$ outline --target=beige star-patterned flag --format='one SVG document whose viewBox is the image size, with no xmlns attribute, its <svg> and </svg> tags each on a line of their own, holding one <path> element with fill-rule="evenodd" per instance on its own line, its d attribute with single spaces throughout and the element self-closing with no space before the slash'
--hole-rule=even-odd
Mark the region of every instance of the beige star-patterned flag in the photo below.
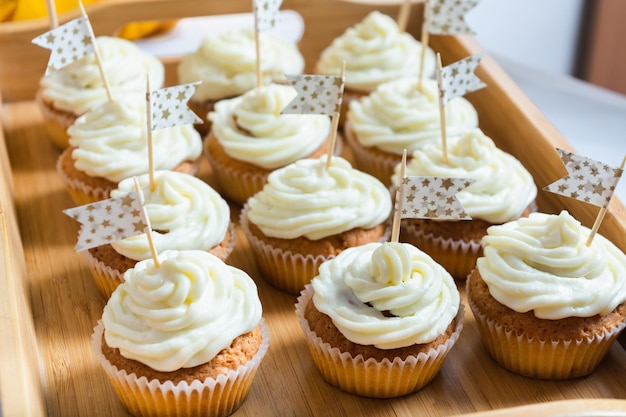
<svg viewBox="0 0 626 417">
<path fill-rule="evenodd" d="M 159 89 L 151 92 L 149 98 L 151 109 L 151 126 L 153 130 L 184 124 L 197 123 L 203 122 L 187 105 L 188 101 L 195 92 L 195 87 L 201 82 L 195 82 Z"/>
<path fill-rule="evenodd" d="M 452 99 L 480 89 L 486 87 L 486 84 L 476 76 L 474 72 L 480 61 L 483 57 L 484 53 L 482 52 L 458 61 L 443 68 L 440 73 L 441 83 L 439 87 L 443 99 L 441 105 L 443 106 Z"/>
<path fill-rule="evenodd" d="M 605 208 L 607 207 L 623 172 L 621 168 L 612 167 L 604 163 L 557 148 L 557 150 L 566 169 L 569 174 L 544 188 L 544 190 L 565 196 L 597 206 Z"/>
<path fill-rule="evenodd" d="M 429 0 L 430 11 L 427 24 L 429 33 L 439 35 L 455 35 L 474 34 L 474 32 L 468 25 L 464 19 L 466 13 L 477 5 L 478 0 Z"/>
<path fill-rule="evenodd" d="M 80 251 L 103 245 L 129 237 L 150 231 L 150 224 L 143 205 L 143 195 L 139 192 L 133 192 L 121 197 L 108 199 L 62 211 L 67 215 L 73 218 L 81 224 L 77 243 L 74 251 Z"/>
<path fill-rule="evenodd" d="M 273 28 L 279 20 L 279 10 L 283 0 L 254 0 L 254 6 L 255 28 L 256 31 L 264 31 Z"/>
<path fill-rule="evenodd" d="M 89 28 L 89 20 L 85 17 L 79 17 L 32 39 L 32 43 L 44 48 L 51 50 L 51 53 L 46 71 L 46 75 L 51 71 L 60 69 L 94 51 L 94 47 Z"/>
<path fill-rule="evenodd" d="M 308 114 L 339 115 L 343 95 L 344 85 L 344 81 L 343 77 L 337 76 L 315 75 L 301 74 L 293 75 L 285 74 L 286 79 L 293 85 L 298 95 L 281 111 L 281 114 Z"/>
<path fill-rule="evenodd" d="M 399 210 L 400 218 L 417 218 L 451 220 L 472 220 L 455 195 L 470 185 L 476 180 L 467 178 L 432 177 L 409 176 L 404 178 L 396 195 L 395 210 Z"/>
</svg>

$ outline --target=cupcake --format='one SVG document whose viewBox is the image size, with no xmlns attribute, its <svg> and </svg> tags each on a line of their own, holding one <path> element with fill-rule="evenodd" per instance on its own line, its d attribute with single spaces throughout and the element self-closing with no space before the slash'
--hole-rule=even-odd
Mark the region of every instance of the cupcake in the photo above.
<svg viewBox="0 0 626 417">
<path fill-rule="evenodd" d="M 400 240 L 412 243 L 430 255 L 457 279 L 465 279 L 475 265 L 477 258 L 482 254 L 481 239 L 491 225 L 504 223 L 527 215 L 535 209 L 536 186 L 531 175 L 517 159 L 497 148 L 492 140 L 479 129 L 474 129 L 458 137 L 449 139 L 447 147 L 448 159 L 445 163 L 441 142 L 427 145 L 413 152 L 411 160 L 406 167 L 405 176 L 468 178 L 476 180 L 470 186 L 459 192 L 456 196 L 472 220 L 402 219 L 400 232 Z M 393 187 L 398 187 L 400 166 L 398 165 L 392 178 Z"/>
<path fill-rule="evenodd" d="M 590 374 L 599 364 L 626 323 L 626 255 L 601 235 L 596 235 L 588 247 L 585 242 L 591 232 L 565 211 L 558 214 L 533 213 L 529 217 L 488 228 L 488 235 L 483 238 L 484 255 L 478 259 L 476 267 L 467 280 L 467 297 L 486 349 L 496 362 L 512 372 L 529 377 L 549 379 L 568 379 Z"/>
<path fill-rule="evenodd" d="M 230 220 L 230 209 L 225 200 L 205 182 L 191 175 L 172 171 L 156 171 L 153 190 L 150 186 L 148 174 L 136 177 L 141 188 L 144 198 L 144 204 L 152 230 L 151 235 L 154 246 L 159 253 L 168 250 L 199 250 L 206 251 L 225 261 L 233 249 L 235 242 L 235 226 Z M 152 256 L 147 236 L 143 233 L 113 243 L 95 247 L 83 252 L 87 260 L 99 290 L 107 299 L 123 280 L 124 273 L 135 265 L 138 261 L 146 260 Z M 120 182 L 117 188 L 111 192 L 111 197 L 121 197 L 135 191 L 134 177 Z"/>
<path fill-rule="evenodd" d="M 418 78 L 419 74 L 423 45 L 409 34 L 400 30 L 395 20 L 388 16 L 377 11 L 372 11 L 362 21 L 347 30 L 323 50 L 315 66 L 315 73 L 323 75 L 339 75 L 345 60 L 345 82 L 341 113 L 340 123 L 344 122 L 349 105 L 352 100 L 361 98 L 375 90 L 378 85 L 407 76 Z M 423 77 L 431 77 L 435 74 L 436 60 L 433 50 L 427 47 L 425 54 L 424 70 Z"/>
<path fill-rule="evenodd" d="M 257 370 L 268 348 L 269 334 L 261 315 L 262 309 L 254 282 L 245 272 L 225 264 L 213 255 L 203 251 L 165 251 L 159 257 L 159 266 L 151 259 L 140 262 L 125 274 L 125 282 L 117 288 L 108 301 L 92 337 L 95 354 L 110 381 L 123 406 L 134 416 L 168 417 L 173 416 L 227 416 L 236 410 L 246 398 Z"/>
<path fill-rule="evenodd" d="M 452 347 L 458 339 L 463 326 L 463 309 L 453 277 L 426 254 L 409 243 L 369 243 L 348 249 L 320 266 L 319 273 L 299 296 L 296 306 L 296 313 L 315 364 L 324 379 L 329 383 L 347 392 L 367 397 L 382 398 L 396 397 L 415 392 L 427 384 L 435 377 Z"/>
<path fill-rule="evenodd" d="M 255 33 L 251 27 L 242 30 L 230 31 L 223 33 L 210 34 L 203 39 L 197 51 L 183 56 L 177 69 L 179 84 L 201 81 L 189 103 L 190 108 L 203 119 L 204 123 L 195 126 L 203 136 L 209 132 L 211 123 L 207 116 L 217 101 L 238 96 L 256 87 L 257 81 Z M 283 74 L 297 74 L 303 72 L 305 63 L 303 57 L 295 44 L 280 38 L 268 32 L 259 32 L 259 39 L 263 85 L 277 81 L 286 82 Z"/>
<path fill-rule="evenodd" d="M 64 150 L 68 145 L 68 137 L 67 130 L 78 117 L 108 101 L 107 94 L 94 53 L 89 54 L 58 71 L 51 72 L 41 79 L 35 102 L 41 110 L 46 128 L 51 139 L 56 146 Z M 132 42 L 115 37 L 99 36 L 97 40 L 98 50 L 113 98 L 117 99 L 128 93 L 145 93 L 147 76 L 149 76 L 151 85 L 156 88 L 163 86 L 165 73 L 163 64 L 159 59 L 142 51 Z"/>
<path fill-rule="evenodd" d="M 271 173 L 264 188 L 248 200 L 241 213 L 240 224 L 249 242 L 258 266 L 265 280 L 278 289 L 297 295 L 317 272 L 320 264 L 350 247 L 378 241 L 386 241 L 390 233 L 389 218 L 391 211 L 391 199 L 387 188 L 372 176 L 352 168 L 349 162 L 340 157 L 333 157 L 328 168 L 326 155 L 320 158 L 299 160 Z"/>
<path fill-rule="evenodd" d="M 356 167 L 375 176 L 385 184 L 390 185 L 395 166 L 401 162 L 402 153 L 405 149 L 409 154 L 425 145 L 441 141 L 440 110 L 438 95 L 439 91 L 436 80 L 422 79 L 422 90 L 418 87 L 418 77 L 406 77 L 379 85 L 373 92 L 359 100 L 351 101 L 344 129 L 344 136 L 354 155 Z M 450 137 L 458 136 L 478 127 L 478 115 L 472 104 L 463 97 L 457 97 L 446 103 L 446 132 Z"/>
<path fill-rule="evenodd" d="M 83 115 L 68 130 L 70 146 L 63 151 L 57 162 L 57 171 L 77 205 L 85 204 L 109 198 L 111 192 L 123 179 L 149 172 L 149 161 L 146 119 L 145 99 L 143 95 L 128 94 L 111 102 L 107 102 Z M 154 170 L 173 170 L 191 174 L 196 173 L 202 152 L 202 141 L 197 131 L 189 123 L 152 131 Z"/>
<path fill-rule="evenodd" d="M 248 198 L 261 190 L 271 172 L 302 158 L 316 158 L 326 154 L 331 141 L 331 119 L 325 115 L 281 114 L 282 109 L 287 106 L 296 95 L 295 89 L 291 86 L 276 84 L 270 84 L 252 90 L 234 99 L 222 100 L 215 105 L 215 110 L 208 115 L 212 125 L 211 131 L 204 144 L 205 155 L 213 169 L 213 173 L 222 194 L 235 203 L 243 205 Z"/>
</svg>

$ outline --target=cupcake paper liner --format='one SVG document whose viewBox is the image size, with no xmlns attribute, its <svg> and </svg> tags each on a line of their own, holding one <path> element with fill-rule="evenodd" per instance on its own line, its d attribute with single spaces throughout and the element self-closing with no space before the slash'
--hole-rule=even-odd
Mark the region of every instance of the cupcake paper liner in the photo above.
<svg viewBox="0 0 626 417">
<path fill-rule="evenodd" d="M 93 187 L 77 179 L 68 176 L 64 170 L 61 163 L 65 153 L 71 152 L 71 148 L 66 148 L 57 160 L 56 168 L 57 172 L 61 178 L 73 200 L 76 205 L 78 206 L 95 202 L 109 198 L 109 194 L 112 189 L 105 189 L 98 187 Z"/>
<path fill-rule="evenodd" d="M 60 149 L 65 149 L 69 143 L 69 137 L 66 130 L 74 123 L 78 116 L 59 111 L 55 111 L 54 108 L 49 105 L 44 101 L 41 90 L 38 90 L 35 99 L 35 101 L 42 114 L 44 122 L 48 135 L 55 146 Z"/>
<path fill-rule="evenodd" d="M 530 338 L 524 334 L 519 334 L 497 323 L 479 311 L 474 302 L 468 298 L 468 303 L 476 320 L 483 344 L 490 355 L 499 365 L 510 371 L 523 376 L 542 379 L 557 380 L 570 379 L 587 375 L 593 372 L 606 355 L 612 344 L 626 324 L 624 321 L 611 330 L 593 337 L 580 340 L 543 340 L 536 338 Z"/>
<path fill-rule="evenodd" d="M 139 377 L 134 373 L 129 374 L 123 369 L 118 369 L 108 361 L 101 351 L 102 335 L 105 328 L 100 320 L 97 325 L 92 336 L 92 345 L 97 358 L 112 384 L 115 391 L 124 407 L 134 416 L 143 417 L 221 417 L 230 415 L 242 404 L 248 393 L 258 368 L 269 346 L 269 333 L 265 320 L 261 319 L 262 342 L 255 356 L 245 364 L 240 366 L 235 370 L 229 370 L 227 374 L 221 374 L 216 379 L 210 378 L 203 381 L 197 380 L 190 383 L 183 381 L 175 384 L 170 381 L 162 382 L 155 379 L 150 381 L 144 376 Z"/>
<path fill-rule="evenodd" d="M 298 295 L 305 285 L 309 283 L 312 278 L 317 275 L 319 266 L 324 262 L 334 256 L 303 254 L 277 248 L 255 236 L 250 230 L 247 215 L 249 208 L 246 203 L 241 211 L 240 222 L 243 231 L 246 236 L 251 247 L 257 264 L 265 280 L 274 287 L 291 294 Z M 386 226 L 385 232 L 379 241 L 384 242 L 388 240 L 392 229 Z"/>
<path fill-rule="evenodd" d="M 109 266 L 96 258 L 86 249 L 83 254 L 88 264 L 95 283 L 97 287 L 103 296 L 108 299 L 118 286 L 124 282 L 124 273 L 127 271 L 120 271 Z M 229 222 L 229 227 L 230 241 L 228 246 L 225 251 L 224 256 L 217 256 L 223 261 L 225 261 L 233 250 L 236 242 L 236 230 L 233 222 Z"/>
<path fill-rule="evenodd" d="M 308 347 L 317 368 L 324 379 L 330 384 L 344 391 L 362 396 L 376 398 L 391 398 L 405 395 L 416 391 L 424 387 L 436 376 L 449 352 L 458 339 L 463 327 L 464 309 L 463 304 L 459 305 L 459 310 L 455 319 L 457 324 L 454 332 L 446 342 L 435 349 L 431 349 L 427 354 L 423 352 L 405 359 L 395 358 L 393 360 L 385 359 L 378 361 L 373 358 L 365 359 L 361 354 L 354 357 L 348 352 L 343 352 L 324 341 L 311 330 L 304 316 L 305 308 L 312 298 L 314 291 L 312 286 L 308 284 L 297 299 L 296 308 L 296 315 L 299 323 L 306 337 Z"/>
</svg>

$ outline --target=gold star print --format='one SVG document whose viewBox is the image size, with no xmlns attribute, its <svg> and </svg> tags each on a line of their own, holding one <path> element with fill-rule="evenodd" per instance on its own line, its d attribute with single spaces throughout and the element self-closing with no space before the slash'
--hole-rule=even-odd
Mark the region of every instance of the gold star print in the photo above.
<svg viewBox="0 0 626 417">
<path fill-rule="evenodd" d="M 33 43 L 37 45 L 50 50 L 51 54 L 48 63 L 46 73 L 47 74 L 52 70 L 57 70 L 94 51 L 92 42 L 89 32 L 87 18 L 79 17 L 47 32 L 33 39 Z"/>
</svg>

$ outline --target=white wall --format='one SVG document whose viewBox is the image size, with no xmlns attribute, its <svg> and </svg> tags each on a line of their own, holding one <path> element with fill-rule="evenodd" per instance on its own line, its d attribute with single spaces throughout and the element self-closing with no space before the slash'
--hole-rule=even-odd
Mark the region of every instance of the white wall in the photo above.
<svg viewBox="0 0 626 417">
<path fill-rule="evenodd" d="M 466 17 L 467 22 L 476 33 L 475 38 L 486 51 L 496 58 L 500 57 L 553 73 L 573 74 L 579 30 L 584 0 L 480 0 L 476 7 L 469 12 Z"/>
</svg>

